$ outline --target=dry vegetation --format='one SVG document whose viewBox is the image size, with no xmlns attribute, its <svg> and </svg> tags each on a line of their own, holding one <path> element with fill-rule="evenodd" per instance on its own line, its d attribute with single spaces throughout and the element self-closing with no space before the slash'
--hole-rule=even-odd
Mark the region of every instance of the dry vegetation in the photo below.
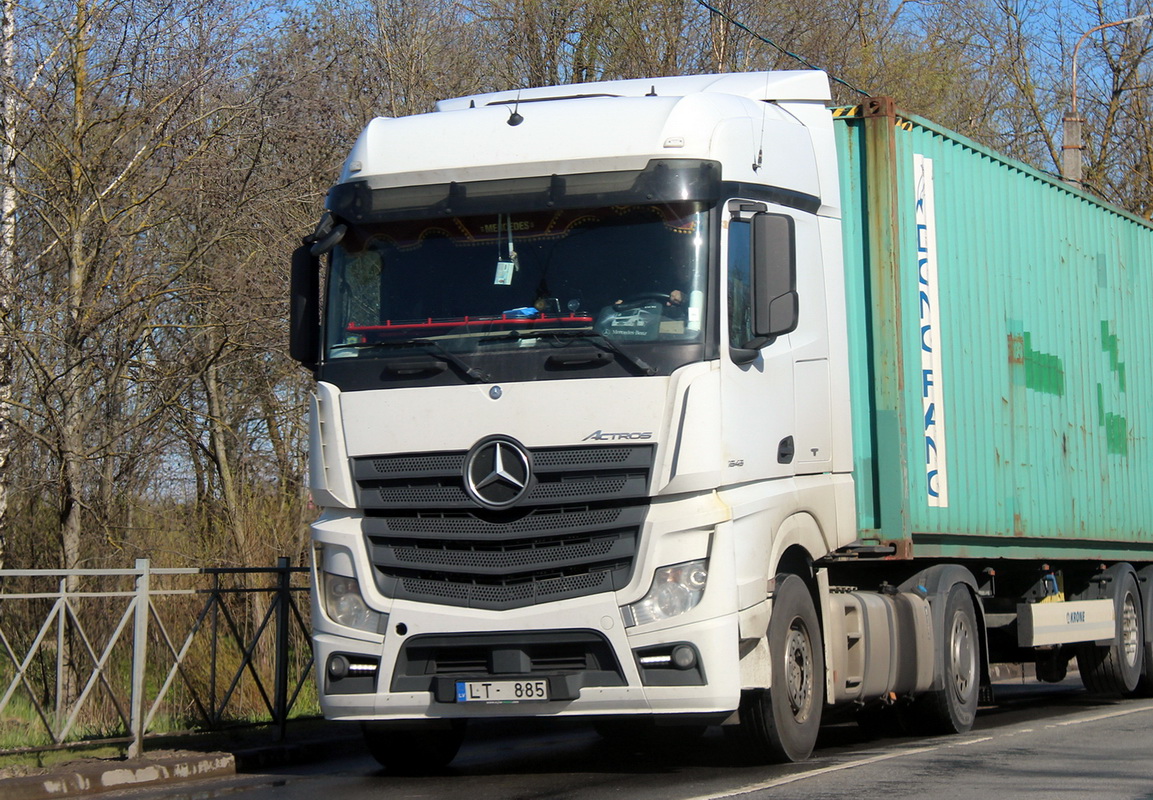
<svg viewBox="0 0 1153 800">
<path fill-rule="evenodd" d="M 1053 172 L 1060 156 L 1059 119 L 1069 102 L 1069 55 L 1081 31 L 1141 11 L 1124 2 L 798 0 L 790 3 L 678 0 L 331 0 L 318 6 L 222 0 L 3 0 L 0 71 L 3 105 L 0 168 L 0 565 L 14 567 L 124 565 L 145 554 L 163 566 L 268 564 L 279 554 L 303 561 L 308 513 L 304 474 L 306 377 L 285 356 L 285 299 L 289 252 L 315 219 L 346 149 L 368 117 L 425 112 L 436 98 L 512 86 L 709 71 L 799 67 L 790 50 L 863 92 L 893 95 L 900 105 Z M 1124 24 L 1093 35 L 1081 49 L 1080 107 L 1087 118 L 1086 181 L 1101 194 L 1144 216 L 1153 208 L 1148 27 Z M 861 95 L 838 83 L 837 101 L 853 102 Z"/>
</svg>

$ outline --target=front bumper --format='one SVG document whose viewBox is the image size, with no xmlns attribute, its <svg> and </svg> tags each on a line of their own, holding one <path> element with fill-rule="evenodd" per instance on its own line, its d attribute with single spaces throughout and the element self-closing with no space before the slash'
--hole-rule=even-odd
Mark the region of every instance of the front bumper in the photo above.
<svg viewBox="0 0 1153 800">
<path fill-rule="evenodd" d="M 321 705 L 326 718 L 350 720 L 641 714 L 699 714 L 732 712 L 738 705 L 740 690 L 735 613 L 647 631 L 624 629 L 614 595 L 607 594 L 499 614 L 394 602 L 385 634 L 370 641 L 318 630 L 313 637 Z M 551 700 L 492 703 L 455 701 L 455 681 L 496 681 L 548 679 Z M 337 657 L 365 666 L 352 682 L 331 677 L 328 665 Z M 682 646 L 697 656 L 689 669 L 670 663 L 661 655 Z M 366 680 L 367 665 L 380 664 L 371 680 Z"/>
</svg>

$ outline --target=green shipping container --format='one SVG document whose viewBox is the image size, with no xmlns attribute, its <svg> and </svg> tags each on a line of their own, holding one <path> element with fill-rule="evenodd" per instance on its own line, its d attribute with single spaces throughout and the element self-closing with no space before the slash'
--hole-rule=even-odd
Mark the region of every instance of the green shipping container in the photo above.
<svg viewBox="0 0 1153 800">
<path fill-rule="evenodd" d="M 1147 559 L 1153 556 L 1153 230 L 1147 222 L 920 118 L 895 113 L 889 101 L 877 98 L 858 108 L 836 110 L 845 243 L 859 523 L 862 538 L 894 543 L 900 554 L 931 558 Z"/>
</svg>

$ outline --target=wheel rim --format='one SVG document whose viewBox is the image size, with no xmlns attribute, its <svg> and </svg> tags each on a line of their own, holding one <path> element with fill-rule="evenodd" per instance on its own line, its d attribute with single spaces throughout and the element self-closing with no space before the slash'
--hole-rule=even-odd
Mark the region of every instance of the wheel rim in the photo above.
<svg viewBox="0 0 1153 800">
<path fill-rule="evenodd" d="M 1125 660 L 1129 666 L 1135 665 L 1138 657 L 1139 641 L 1139 632 L 1138 615 L 1135 600 L 1132 594 L 1127 593 L 1125 597 L 1122 611 L 1121 630 L 1121 638 Z"/>
<path fill-rule="evenodd" d="M 813 699 L 813 656 L 810 638 L 802 620 L 796 618 L 790 627 L 785 650 L 785 681 L 788 698 L 793 717 L 799 722 L 804 722 L 812 711 Z"/>
<path fill-rule="evenodd" d="M 957 697 L 961 699 L 966 698 L 975 682 L 976 666 L 976 653 L 974 635 L 965 614 L 957 614 L 954 618 L 950 637 L 953 687 Z"/>
</svg>

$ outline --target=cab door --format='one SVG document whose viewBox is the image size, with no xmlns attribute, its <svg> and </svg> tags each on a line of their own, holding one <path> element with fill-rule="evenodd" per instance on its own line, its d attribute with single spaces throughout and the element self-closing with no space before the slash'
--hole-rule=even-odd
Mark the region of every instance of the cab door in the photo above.
<svg viewBox="0 0 1153 800">
<path fill-rule="evenodd" d="M 722 234 L 724 273 L 722 277 L 721 355 L 722 395 L 723 484 L 730 485 L 789 477 L 826 469 L 832 458 L 827 336 L 820 238 L 816 215 L 761 201 L 733 200 L 727 204 Z"/>
</svg>

